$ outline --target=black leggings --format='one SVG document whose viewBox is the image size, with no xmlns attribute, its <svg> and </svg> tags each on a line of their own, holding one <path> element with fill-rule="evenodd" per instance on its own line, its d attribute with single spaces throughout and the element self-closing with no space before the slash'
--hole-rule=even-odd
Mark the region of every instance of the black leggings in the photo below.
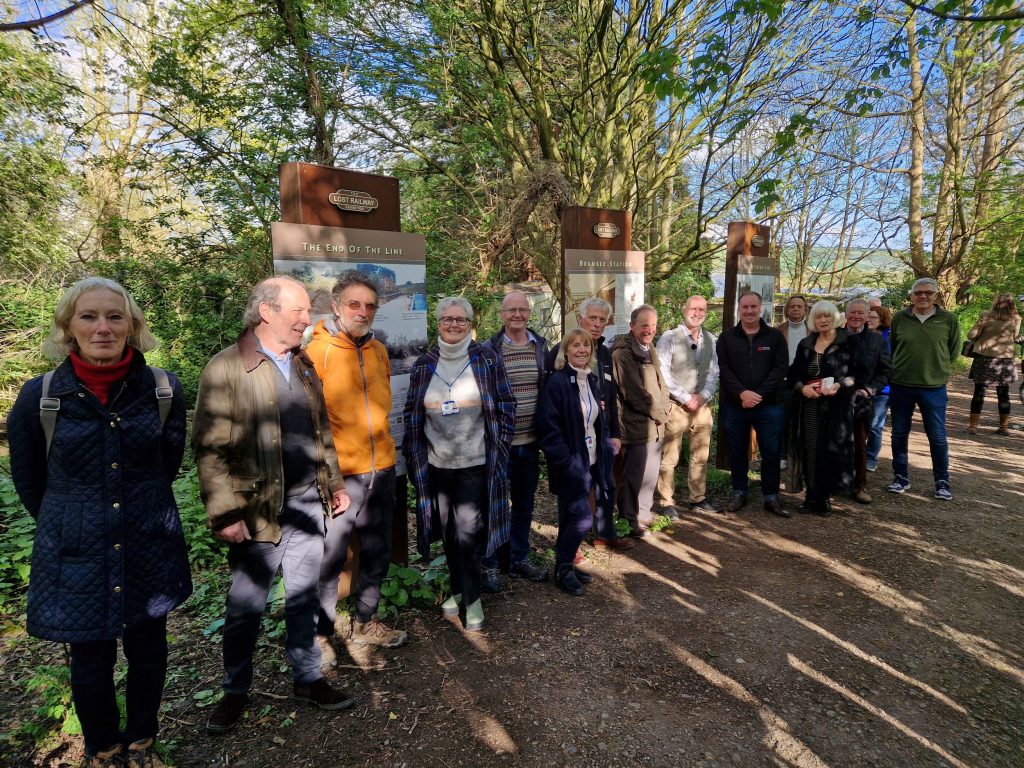
<svg viewBox="0 0 1024 768">
<path fill-rule="evenodd" d="M 1009 385 L 1003 385 L 1001 386 L 996 386 L 996 390 L 998 406 L 998 413 L 1001 415 L 1010 415 Z M 970 413 L 975 415 L 980 414 L 982 410 L 986 387 L 984 383 L 976 383 L 970 407 Z"/>
</svg>

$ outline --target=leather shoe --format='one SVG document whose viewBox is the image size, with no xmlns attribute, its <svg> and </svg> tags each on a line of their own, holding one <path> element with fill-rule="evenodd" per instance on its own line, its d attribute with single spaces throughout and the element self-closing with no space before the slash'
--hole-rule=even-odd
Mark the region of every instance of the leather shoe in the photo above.
<svg viewBox="0 0 1024 768">
<path fill-rule="evenodd" d="M 618 537 L 613 539 L 601 539 L 599 538 L 594 540 L 594 548 L 600 551 L 613 550 L 617 550 L 622 551 L 631 549 L 636 545 L 627 538 Z"/>
<path fill-rule="evenodd" d="M 826 500 L 819 503 L 816 507 L 816 513 L 818 516 L 827 517 L 832 516 L 833 512 L 832 506 L 830 500 Z"/>
<path fill-rule="evenodd" d="M 628 533 L 628 537 L 636 539 L 643 539 L 647 538 L 649 534 L 647 529 L 641 525 L 633 526 Z"/>
<path fill-rule="evenodd" d="M 245 694 L 225 692 L 222 698 L 214 708 L 207 721 L 206 730 L 212 733 L 225 733 L 234 729 L 242 717 L 249 703 L 249 697 Z"/>
<path fill-rule="evenodd" d="M 581 584 L 587 584 L 591 583 L 593 578 L 592 575 L 579 569 L 573 568 L 574 572 L 577 579 Z"/>
<path fill-rule="evenodd" d="M 556 567 L 554 580 L 557 587 L 574 596 L 579 596 L 583 594 L 583 589 L 582 585 L 578 579 L 575 570 L 571 564 L 563 564 Z"/>
<path fill-rule="evenodd" d="M 514 579 L 524 578 L 531 581 L 540 582 L 547 580 L 548 574 L 546 570 L 528 560 L 524 560 L 520 562 L 511 564 L 509 572 L 510 577 Z"/>
<path fill-rule="evenodd" d="M 666 505 L 659 510 L 658 514 L 672 521 L 676 521 L 680 519 L 680 516 L 676 507 L 672 505 Z"/>
<path fill-rule="evenodd" d="M 765 511 L 773 515 L 784 518 L 788 518 L 791 517 L 791 513 L 782 505 L 780 501 L 772 499 L 764 502 L 764 507 Z"/>
<path fill-rule="evenodd" d="M 731 513 L 735 513 L 744 508 L 747 502 L 747 496 L 744 494 L 733 494 L 724 511 Z"/>
<path fill-rule="evenodd" d="M 852 495 L 852 498 L 859 503 L 864 504 L 870 504 L 872 501 L 872 497 L 864 488 L 856 490 Z"/>
<path fill-rule="evenodd" d="M 708 499 L 706 499 L 690 504 L 689 508 L 691 512 L 702 513 L 721 513 L 722 510 L 716 505 Z"/>
</svg>

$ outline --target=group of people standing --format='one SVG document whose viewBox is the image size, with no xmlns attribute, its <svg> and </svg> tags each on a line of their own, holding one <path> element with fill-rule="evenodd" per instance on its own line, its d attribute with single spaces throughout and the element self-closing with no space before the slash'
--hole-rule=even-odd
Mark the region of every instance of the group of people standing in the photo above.
<svg viewBox="0 0 1024 768">
<path fill-rule="evenodd" d="M 460 296 L 437 303 L 438 342 L 413 365 L 404 412 L 404 455 L 416 498 L 417 548 L 426 558 L 435 540 L 443 544 L 453 591 L 440 610 L 474 632 L 485 627 L 482 594 L 501 590 L 501 575 L 545 582 L 550 573 L 530 559 L 530 536 L 542 451 L 558 509 L 553 580 L 560 590 L 579 596 L 592 578 L 581 566 L 580 547 L 592 529 L 595 548 L 624 551 L 646 536 L 656 513 L 678 517 L 674 476 L 684 438 L 689 442 L 686 506 L 695 512 L 738 512 L 747 505 L 751 429 L 758 438 L 763 508 L 780 517 L 791 516 L 779 497 L 783 464 L 807 489 L 801 511 L 828 515 L 837 492 L 867 503 L 866 474 L 876 468 L 887 406 L 892 410 L 893 493 L 908 490 L 907 438 L 914 408 L 920 408 L 931 448 L 936 499 L 951 499 L 945 429 L 946 383 L 960 343 L 956 316 L 934 305 L 938 285 L 926 278 L 913 284 L 910 307 L 895 314 L 857 299 L 848 305 L 843 329 L 834 304 L 790 297 L 780 329 L 763 322 L 761 297 L 751 291 L 739 297 L 739 323 L 717 337 L 703 327 L 709 305 L 701 295 L 687 299 L 683 323 L 658 337 L 658 312 L 647 304 L 632 311 L 628 332 L 607 346 L 604 335 L 613 307 L 595 296 L 578 307 L 577 325 L 553 348 L 529 326 L 532 304 L 522 291 L 511 291 L 501 303 L 502 330 L 481 344 L 473 338 L 473 308 Z M 303 284 L 285 277 L 268 278 L 252 289 L 238 341 L 209 360 L 200 380 L 191 439 L 210 530 L 227 545 L 231 578 L 223 630 L 224 694 L 209 716 L 207 730 L 221 734 L 236 728 L 248 706 L 260 623 L 276 574 L 284 573 L 286 644 L 295 698 L 326 710 L 349 708 L 354 700 L 323 677 L 336 660 L 338 582 L 356 532 L 360 541 L 351 641 L 396 648 L 409 638 L 376 618 L 390 559 L 396 487 L 396 449 L 389 422 L 392 400 L 388 351 L 372 334 L 378 287 L 362 273 L 349 272 L 331 290 L 333 317 L 317 324 L 305 349 L 301 342 L 311 323 L 309 297 Z M 45 350 L 61 365 L 24 386 L 8 420 L 13 482 L 37 523 L 28 602 L 29 633 L 70 645 L 71 682 L 89 766 L 156 766 L 157 717 L 167 666 L 166 615 L 192 593 L 186 547 L 171 487 L 184 454 L 186 410 L 182 388 L 173 374 L 147 365 L 143 356 L 155 342 L 134 299 L 115 281 L 89 277 L 70 288 L 59 301 Z M 971 332 L 977 354 L 971 376 L 981 385 L 995 382 L 1003 414 L 1006 338 L 1020 329 L 1013 303 L 1009 320 L 1000 304 Z M 721 384 L 720 411 L 730 457 L 732 497 L 721 509 L 706 495 L 714 397 Z M 118 638 L 128 661 L 126 726 L 121 728 L 113 678 Z M 616 530 L 615 510 L 629 524 L 625 537 Z"/>
</svg>

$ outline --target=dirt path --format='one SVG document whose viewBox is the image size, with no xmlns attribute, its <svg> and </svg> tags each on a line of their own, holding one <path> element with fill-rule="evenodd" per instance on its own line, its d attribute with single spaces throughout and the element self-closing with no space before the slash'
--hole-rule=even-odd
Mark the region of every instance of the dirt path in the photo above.
<svg viewBox="0 0 1024 768">
<path fill-rule="evenodd" d="M 887 441 L 879 471 L 871 476 L 872 506 L 839 501 L 831 519 L 795 515 L 790 521 L 769 517 L 753 504 L 743 515 L 693 516 L 621 556 L 589 552 L 594 582 L 583 599 L 564 596 L 549 585 L 516 583 L 486 602 L 488 631 L 472 637 L 431 612 L 406 619 L 412 640 L 405 649 L 369 654 L 357 650 L 332 677 L 359 694 L 356 709 L 336 716 L 295 707 L 286 697 L 290 685 L 280 652 L 263 654 L 251 720 L 229 737 L 211 737 L 201 729 L 207 713 L 195 705 L 194 692 L 216 686 L 220 671 L 217 645 L 180 635 L 173 651 L 177 668 L 198 668 L 191 680 L 180 674 L 169 685 L 164 734 L 178 766 L 490 765 L 817 766 L 1024 766 L 1024 488 L 1020 481 L 1024 435 L 993 436 L 994 403 L 989 403 L 983 435 L 966 435 L 967 383 L 958 378 L 949 411 L 954 500 L 945 504 L 931 498 L 930 465 L 919 421 L 911 438 L 912 483 L 930 492 L 893 496 L 881 490 L 890 479 Z M 550 498 L 545 496 L 540 535 L 552 536 Z M 11 764 L 58 764 L 57 755 L 12 759 Z M 4 706 L 4 724 L 15 715 Z"/>
</svg>

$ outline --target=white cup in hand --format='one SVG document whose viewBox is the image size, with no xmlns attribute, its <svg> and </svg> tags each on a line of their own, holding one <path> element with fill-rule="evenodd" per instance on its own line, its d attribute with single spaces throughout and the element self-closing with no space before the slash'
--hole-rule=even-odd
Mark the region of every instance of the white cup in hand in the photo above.
<svg viewBox="0 0 1024 768">
<path fill-rule="evenodd" d="M 835 381 L 834 377 L 825 377 L 822 379 L 821 386 L 822 390 L 831 390 L 834 385 Z"/>
</svg>

